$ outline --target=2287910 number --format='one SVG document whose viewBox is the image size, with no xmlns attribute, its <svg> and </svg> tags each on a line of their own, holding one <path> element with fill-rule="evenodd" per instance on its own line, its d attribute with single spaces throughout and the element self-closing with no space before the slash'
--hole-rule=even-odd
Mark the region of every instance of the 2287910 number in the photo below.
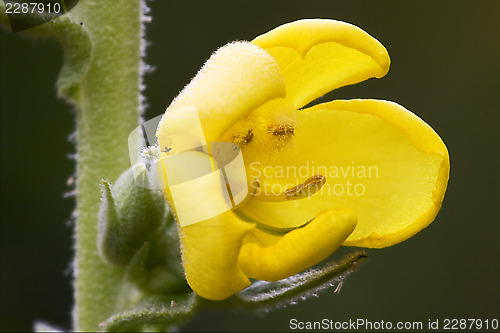
<svg viewBox="0 0 500 333">
<path fill-rule="evenodd" d="M 479 319 L 444 319 L 443 322 L 444 326 L 443 327 L 444 330 L 466 330 L 464 329 L 473 330 L 488 330 L 490 329 L 497 330 L 499 326 L 499 322 L 498 319 L 494 319 L 490 320 L 486 319 L 485 320 Z"/>
<path fill-rule="evenodd" d="M 57 2 L 52 3 L 48 2 L 49 3 L 25 2 L 21 3 L 17 2 L 15 3 L 9 2 L 5 2 L 6 10 L 6 14 L 16 14 L 39 13 L 39 14 L 46 13 L 61 13 L 61 4 Z"/>
</svg>

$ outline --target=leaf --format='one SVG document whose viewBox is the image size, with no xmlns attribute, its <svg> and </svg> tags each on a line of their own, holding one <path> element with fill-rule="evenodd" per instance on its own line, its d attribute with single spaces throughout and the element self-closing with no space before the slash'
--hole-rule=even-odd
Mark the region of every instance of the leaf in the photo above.
<svg viewBox="0 0 500 333">
<path fill-rule="evenodd" d="M 233 297 L 236 301 L 246 306 L 257 307 L 261 307 L 265 310 L 282 307 L 295 304 L 299 301 L 312 297 L 317 297 L 317 293 L 325 289 L 335 287 L 337 292 L 340 288 L 345 278 L 357 269 L 357 264 L 368 257 L 365 252 L 359 251 L 348 256 L 338 263 L 330 263 L 323 267 L 308 270 L 288 278 L 274 282 L 258 281 Z"/>
<path fill-rule="evenodd" d="M 89 33 L 84 24 L 73 19 L 71 12 L 55 19 L 27 30 L 18 33 L 19 35 L 35 37 L 44 37 L 55 38 L 59 40 L 63 48 L 63 53 L 64 61 L 57 83 L 59 96 L 65 98 L 71 98 L 75 99 L 74 93 L 76 88 L 85 76 L 89 70 L 93 59 L 93 47 Z M 0 6 L 0 19 L 4 25 L 8 25 L 8 19 L 5 13 L 5 7 L 3 3 Z"/>
<path fill-rule="evenodd" d="M 198 296 L 194 293 L 185 294 L 158 296 L 153 296 L 146 299 L 141 302 L 132 310 L 111 316 L 109 319 L 99 324 L 99 328 L 103 330 L 112 332 L 123 331 L 167 331 L 172 329 L 189 318 L 194 315 L 197 308 Z"/>
</svg>

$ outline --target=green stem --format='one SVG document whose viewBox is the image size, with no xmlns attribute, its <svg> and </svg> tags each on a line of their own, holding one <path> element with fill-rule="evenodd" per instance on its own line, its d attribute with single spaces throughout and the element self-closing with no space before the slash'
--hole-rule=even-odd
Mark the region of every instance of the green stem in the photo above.
<svg viewBox="0 0 500 333">
<path fill-rule="evenodd" d="M 128 155 L 128 135 L 138 125 L 140 116 L 141 45 L 142 41 L 141 27 L 142 4 L 140 0 L 80 0 L 79 4 L 68 14 L 73 22 L 80 22 L 87 31 L 92 43 L 92 59 L 87 73 L 70 94 L 77 105 L 77 219 L 75 231 L 76 250 L 75 263 L 75 287 L 74 330 L 84 331 L 100 329 L 98 325 L 114 313 L 123 274 L 121 269 L 114 268 L 104 263 L 98 255 L 96 244 L 97 240 L 97 224 L 101 193 L 99 185 L 102 178 L 113 181 L 131 164 Z"/>
<path fill-rule="evenodd" d="M 70 12 L 54 20 L 24 31 L 20 35 L 57 37 L 62 43 L 64 54 L 64 63 L 57 83 L 60 96 L 75 104 L 77 112 L 77 204 L 76 211 L 74 276 L 75 304 L 73 312 L 73 329 L 79 331 L 97 331 L 101 323 L 122 309 L 117 308 L 124 273 L 123 269 L 115 268 L 104 263 L 99 256 L 97 248 L 98 216 L 101 195 L 100 190 L 101 178 L 114 182 L 123 171 L 130 167 L 128 148 L 128 137 L 132 130 L 138 126 L 141 114 L 141 86 L 142 54 L 144 46 L 142 26 L 144 0 L 81 0 Z M 9 26 L 4 3 L 0 1 L 0 25 Z M 137 137 L 134 146 L 140 145 Z"/>
</svg>

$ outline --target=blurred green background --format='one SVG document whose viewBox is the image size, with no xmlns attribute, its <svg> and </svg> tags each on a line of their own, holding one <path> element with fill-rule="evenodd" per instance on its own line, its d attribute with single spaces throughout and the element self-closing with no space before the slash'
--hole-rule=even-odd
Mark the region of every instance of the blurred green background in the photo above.
<svg viewBox="0 0 500 333">
<path fill-rule="evenodd" d="M 159 115 L 216 48 L 235 40 L 249 40 L 281 24 L 303 18 L 333 18 L 357 25 L 382 42 L 389 52 L 392 62 L 390 73 L 381 80 L 372 79 L 354 86 L 345 87 L 327 95 L 324 99 L 345 98 L 375 98 L 396 101 L 421 117 L 437 131 L 450 150 L 451 175 L 443 206 L 434 223 L 413 238 L 387 249 L 369 251 L 370 259 L 346 280 L 339 295 L 330 290 L 297 305 L 267 313 L 256 313 L 225 309 L 205 309 L 181 331 L 287 331 L 291 317 L 306 322 L 326 318 L 338 321 L 361 318 L 377 321 L 423 321 L 439 318 L 499 318 L 500 280 L 499 158 L 500 106 L 500 1 L 239 1 L 150 1 L 153 19 L 147 28 L 148 47 L 146 61 L 157 69 L 145 77 L 148 106 L 145 119 Z M 71 276 L 73 198 L 64 196 L 73 189 L 67 183 L 75 167 L 71 156 L 75 150 L 68 138 L 75 128 L 72 107 L 56 98 L 55 82 L 61 67 L 62 50 L 54 40 L 30 40 L 2 29 L 1 36 L 1 294 L 1 330 L 31 330 L 34 320 L 44 320 L 69 329 L 72 303 Z M 354 249 L 346 248 L 333 258 Z"/>
</svg>

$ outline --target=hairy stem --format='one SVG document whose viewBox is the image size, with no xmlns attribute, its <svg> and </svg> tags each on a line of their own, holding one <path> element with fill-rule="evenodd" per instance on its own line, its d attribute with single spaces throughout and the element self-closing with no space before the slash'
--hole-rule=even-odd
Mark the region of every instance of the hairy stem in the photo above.
<svg viewBox="0 0 500 333">
<path fill-rule="evenodd" d="M 78 23 L 87 31 L 92 43 L 92 59 L 87 73 L 74 87 L 69 94 L 77 106 L 77 221 L 75 231 L 76 250 L 75 261 L 74 286 L 75 290 L 74 329 L 79 331 L 98 330 L 99 324 L 114 313 L 123 274 L 121 270 L 107 265 L 99 258 L 97 250 L 97 225 L 100 200 L 100 179 L 106 179 L 113 182 L 130 165 L 127 142 L 129 133 L 138 125 L 140 117 L 140 95 L 142 28 L 141 24 L 142 4 L 141 0 L 80 0 L 79 4 L 68 14 L 72 21 Z"/>
</svg>

